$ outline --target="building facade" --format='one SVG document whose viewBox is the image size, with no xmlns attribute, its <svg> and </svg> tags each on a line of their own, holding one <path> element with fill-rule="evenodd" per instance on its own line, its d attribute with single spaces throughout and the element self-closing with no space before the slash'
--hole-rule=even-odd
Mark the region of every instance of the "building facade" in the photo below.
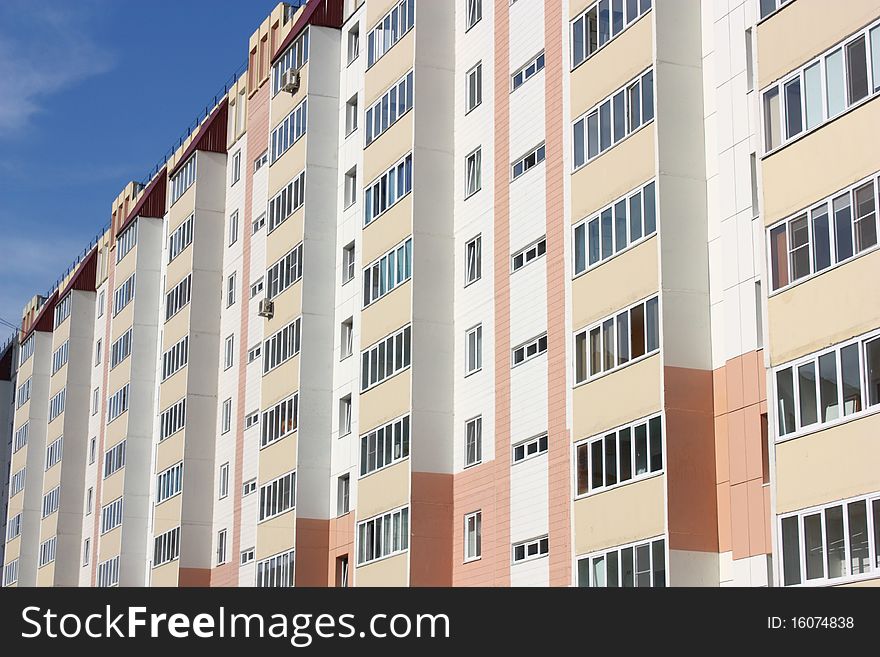
<svg viewBox="0 0 880 657">
<path fill-rule="evenodd" d="M 47 297 L 34 297 L 0 366 L 0 421 L 9 462 L 3 581 L 5 586 L 729 586 L 876 585 L 880 579 L 880 453 L 875 440 L 880 407 L 880 297 L 876 294 L 880 157 L 869 145 L 880 82 L 880 2 L 852 0 L 830 12 L 820 0 L 566 0 L 557 3 L 532 0 L 311 0 L 278 5 L 248 39 L 248 66 L 145 184 L 130 183 L 112 203 L 110 227 Z"/>
</svg>

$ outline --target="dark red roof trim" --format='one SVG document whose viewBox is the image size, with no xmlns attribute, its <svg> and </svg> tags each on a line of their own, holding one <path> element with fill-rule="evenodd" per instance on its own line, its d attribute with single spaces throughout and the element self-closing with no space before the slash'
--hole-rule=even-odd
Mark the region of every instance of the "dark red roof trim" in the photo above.
<svg viewBox="0 0 880 657">
<path fill-rule="evenodd" d="M 271 64 L 275 61 L 299 35 L 307 25 L 311 25 L 336 28 L 341 28 L 343 21 L 343 0 L 309 0 L 293 27 L 272 56 Z"/>
<path fill-rule="evenodd" d="M 192 154 L 197 150 L 221 153 L 227 153 L 227 127 L 228 98 L 224 98 L 214 109 L 209 116 L 202 124 L 197 134 L 192 140 L 172 169 L 168 171 L 168 178 L 172 177 L 187 161 Z"/>
<path fill-rule="evenodd" d="M 52 332 L 54 328 L 54 310 L 59 297 L 57 288 L 43 305 L 39 311 L 31 324 L 25 331 L 20 338 L 20 343 L 24 343 L 34 331 L 48 332 Z"/>
<path fill-rule="evenodd" d="M 96 288 L 97 256 L 98 250 L 96 245 L 78 266 L 76 271 L 71 279 L 59 295 L 59 299 L 63 298 L 70 290 L 77 290 L 95 292 Z"/>
<path fill-rule="evenodd" d="M 163 168 L 151 181 L 123 222 L 119 224 L 114 236 L 117 236 L 125 230 L 137 216 L 161 218 L 165 215 L 167 181 L 166 168 Z"/>
</svg>

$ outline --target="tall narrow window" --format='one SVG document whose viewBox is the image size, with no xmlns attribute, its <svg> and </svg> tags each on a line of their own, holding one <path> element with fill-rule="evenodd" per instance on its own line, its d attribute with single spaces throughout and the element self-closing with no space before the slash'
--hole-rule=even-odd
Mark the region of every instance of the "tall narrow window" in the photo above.
<svg viewBox="0 0 880 657">
<path fill-rule="evenodd" d="M 465 112 L 468 113 L 481 104 L 482 100 L 482 63 L 480 62 L 466 73 L 466 93 Z"/>
<path fill-rule="evenodd" d="M 481 149 L 478 148 L 466 157 L 466 175 L 465 198 L 469 197 L 477 192 L 481 189 Z"/>
<path fill-rule="evenodd" d="M 466 362 L 465 375 L 470 374 L 479 370 L 482 368 L 482 326 L 479 325 L 466 332 Z"/>
<path fill-rule="evenodd" d="M 465 467 L 480 463 L 482 459 L 482 417 L 476 417 L 467 422 L 465 428 Z"/>
<path fill-rule="evenodd" d="M 464 561 L 470 561 L 479 559 L 481 555 L 481 511 L 474 512 L 465 516 L 465 538 Z"/>
<path fill-rule="evenodd" d="M 465 250 L 465 285 L 475 282 L 481 278 L 481 236 L 477 236 L 466 243 Z"/>
</svg>

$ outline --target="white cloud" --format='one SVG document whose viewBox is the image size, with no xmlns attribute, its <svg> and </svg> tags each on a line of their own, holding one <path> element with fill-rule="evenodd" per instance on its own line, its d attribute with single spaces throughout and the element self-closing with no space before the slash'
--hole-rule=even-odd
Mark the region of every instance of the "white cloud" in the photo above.
<svg viewBox="0 0 880 657">
<path fill-rule="evenodd" d="M 43 0 L 36 5 L 31 0 L 4 0 L 0 5 L 0 137 L 14 137 L 24 130 L 33 116 L 41 111 L 43 100 L 86 79 L 110 70 L 115 65 L 110 54 L 91 33 L 89 24 L 97 9 L 96 3 L 79 0 L 74 3 Z"/>
</svg>

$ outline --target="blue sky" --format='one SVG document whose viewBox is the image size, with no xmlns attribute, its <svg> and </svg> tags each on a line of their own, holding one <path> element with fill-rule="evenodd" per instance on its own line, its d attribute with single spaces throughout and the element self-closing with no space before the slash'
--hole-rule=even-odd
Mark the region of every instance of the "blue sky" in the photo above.
<svg viewBox="0 0 880 657">
<path fill-rule="evenodd" d="M 278 0 L 33 0 L 0 0 L 0 235 L 0 318 L 18 324 L 22 307 L 35 292 L 45 293 L 109 220 L 109 205 L 128 181 L 145 179 L 157 163 L 246 59 L 249 37 Z M 11 333 L 0 325 L 0 341 Z"/>
</svg>

